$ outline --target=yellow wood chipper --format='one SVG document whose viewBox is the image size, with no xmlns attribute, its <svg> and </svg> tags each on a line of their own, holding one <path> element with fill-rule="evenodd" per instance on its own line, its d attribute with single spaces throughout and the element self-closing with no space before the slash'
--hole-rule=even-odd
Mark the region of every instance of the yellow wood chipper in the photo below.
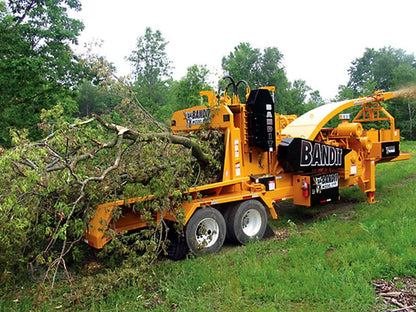
<svg viewBox="0 0 416 312">
<path fill-rule="evenodd" d="M 408 159 L 411 155 L 400 153 L 400 131 L 395 128 L 395 120 L 380 103 L 395 97 L 395 93 L 378 91 L 371 96 L 323 105 L 315 108 L 301 116 L 276 114 L 273 98 L 274 87 L 262 87 L 252 91 L 244 80 L 236 83 L 231 77 L 224 77 L 231 82 L 220 95 L 212 91 L 202 91 L 200 95 L 207 98 L 207 104 L 175 112 L 171 120 L 171 131 L 176 134 L 198 131 L 203 127 L 215 129 L 223 134 L 225 151 L 221 181 L 189 189 L 180 208 L 184 213 L 184 228 L 181 234 L 182 239 L 174 240 L 170 249 L 171 257 L 180 258 L 188 248 L 195 254 L 215 252 L 221 248 L 226 237 L 240 244 L 245 244 L 251 240 L 263 238 L 269 216 L 275 220 L 278 216 L 274 206 L 281 201 L 292 200 L 295 205 L 310 206 L 339 200 L 339 189 L 357 185 L 367 196 L 367 203 L 375 202 L 375 167 L 378 163 Z M 148 225 L 130 206 L 138 202 L 153 200 L 153 195 L 111 202 L 99 205 L 85 235 L 85 242 L 100 250 L 111 238 L 104 234 L 108 228 L 117 233 L 144 228 Z M 364 130 L 363 123 L 383 122 L 390 126 L 385 129 L 374 129 Z M 350 107 L 361 107 L 359 113 L 349 122 L 350 115 L 341 113 Z M 167 212 L 163 215 L 156 213 L 154 217 L 156 221 L 162 219 L 176 221 L 175 214 Z M 337 115 L 341 116 L 339 124 L 332 128 L 325 128 L 326 124 Z M 123 215 L 116 220 L 112 219 L 112 210 L 123 206 Z M 246 101 L 242 103 L 238 94 L 240 85 L 245 85 Z"/>
</svg>

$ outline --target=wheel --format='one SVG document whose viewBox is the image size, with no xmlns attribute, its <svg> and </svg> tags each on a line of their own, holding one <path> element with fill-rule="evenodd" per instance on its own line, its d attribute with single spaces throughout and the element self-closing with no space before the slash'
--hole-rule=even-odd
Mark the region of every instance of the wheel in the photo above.
<svg viewBox="0 0 416 312">
<path fill-rule="evenodd" d="M 241 244 L 246 244 L 250 241 L 256 239 L 261 239 L 265 232 L 267 225 L 267 216 L 265 208 L 263 204 L 256 200 L 247 200 L 231 208 L 229 213 L 227 215 L 227 231 L 229 239 Z"/>
<path fill-rule="evenodd" d="M 186 225 L 185 234 L 186 242 L 189 248 L 194 254 L 198 255 L 207 253 L 216 252 L 220 250 L 224 242 L 226 234 L 226 226 L 224 218 L 218 210 L 214 208 L 203 208 L 196 211 Z"/>
<path fill-rule="evenodd" d="M 185 240 L 184 234 L 183 232 L 177 233 L 173 227 L 170 227 L 168 234 L 168 239 L 170 243 L 169 244 L 166 249 L 167 257 L 173 260 L 181 260 L 185 258 L 189 250 L 187 244 Z"/>
</svg>

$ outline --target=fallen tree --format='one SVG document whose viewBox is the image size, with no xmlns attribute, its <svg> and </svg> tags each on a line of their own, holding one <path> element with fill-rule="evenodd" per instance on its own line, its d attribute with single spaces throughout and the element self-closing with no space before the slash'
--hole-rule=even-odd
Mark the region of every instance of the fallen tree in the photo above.
<svg viewBox="0 0 416 312">
<path fill-rule="evenodd" d="M 133 101 L 123 100 L 115 111 L 118 119 L 125 120 L 125 126 L 112 122 L 111 115 L 103 116 L 93 115 L 90 119 L 69 123 L 65 122 L 60 106 L 43 113 L 44 121 L 40 126 L 45 132 L 45 139 L 38 142 L 26 141 L 24 132 L 14 132 L 14 149 L 1 150 L 0 163 L 3 170 L 0 180 L 2 187 L 0 199 L 0 271 L 2 280 L 9 281 L 17 274 L 29 271 L 35 276 L 41 273 L 43 280 L 50 279 L 53 286 L 59 267 L 66 271 L 67 261 L 82 261 L 85 247 L 80 241 L 97 204 L 108 201 L 152 194 L 156 197 L 146 208 L 149 212 L 176 209 L 183 198 L 179 196 L 169 196 L 174 193 L 179 194 L 192 186 L 206 183 L 221 172 L 220 158 L 221 133 L 214 131 L 203 130 L 195 137 L 174 135 L 150 121 Z M 128 257 L 140 252 L 142 261 L 153 261 L 164 249 L 165 228 L 162 219 L 160 224 L 153 224 L 149 230 L 126 240 L 122 238 L 109 245 L 111 252 Z"/>
</svg>

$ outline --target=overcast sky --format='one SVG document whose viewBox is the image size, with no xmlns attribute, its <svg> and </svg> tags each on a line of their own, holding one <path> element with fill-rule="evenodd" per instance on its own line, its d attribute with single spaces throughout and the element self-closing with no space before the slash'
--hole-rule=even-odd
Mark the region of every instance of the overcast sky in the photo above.
<svg viewBox="0 0 416 312">
<path fill-rule="evenodd" d="M 174 67 L 174 78 L 179 79 L 185 75 L 188 67 L 195 64 L 207 65 L 209 69 L 221 76 L 221 58 L 227 56 L 240 42 L 249 42 L 253 48 L 277 47 L 284 56 L 283 64 L 289 80 L 302 79 L 315 90 L 319 90 L 325 99 L 333 98 L 337 94 L 338 86 L 348 81 L 348 70 L 353 60 L 363 55 L 366 47 L 378 49 L 387 46 L 404 49 L 409 53 L 416 54 L 416 0 L 340 0 L 336 1 L 316 0 L 254 0 L 250 1 L 216 0 L 194 1 L 182 0 L 82 0 L 82 11 L 75 16 L 85 23 L 85 29 L 80 38 L 80 46 L 95 39 L 101 39 L 104 43 L 99 52 L 116 65 L 119 74 L 124 75 L 130 72 L 130 65 L 125 59 L 135 47 L 138 38 L 144 34 L 146 27 L 151 27 L 153 31 L 158 30 L 169 43 L 166 51 Z"/>
</svg>

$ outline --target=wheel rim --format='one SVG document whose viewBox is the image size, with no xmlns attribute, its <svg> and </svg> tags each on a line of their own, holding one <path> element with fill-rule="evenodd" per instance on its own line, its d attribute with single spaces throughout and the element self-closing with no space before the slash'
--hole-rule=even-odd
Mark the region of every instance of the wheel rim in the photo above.
<svg viewBox="0 0 416 312">
<path fill-rule="evenodd" d="M 251 209 L 247 210 L 242 219 L 242 229 L 245 235 L 246 235 L 250 237 L 255 236 L 259 231 L 262 225 L 262 220 L 261 215 L 259 211 L 255 209 Z"/>
<path fill-rule="evenodd" d="M 195 234 L 196 240 L 198 244 L 205 247 L 206 248 L 211 246 L 214 245 L 217 240 L 219 236 L 219 227 L 217 222 L 212 218 L 205 218 L 200 221 L 197 226 Z"/>
</svg>

